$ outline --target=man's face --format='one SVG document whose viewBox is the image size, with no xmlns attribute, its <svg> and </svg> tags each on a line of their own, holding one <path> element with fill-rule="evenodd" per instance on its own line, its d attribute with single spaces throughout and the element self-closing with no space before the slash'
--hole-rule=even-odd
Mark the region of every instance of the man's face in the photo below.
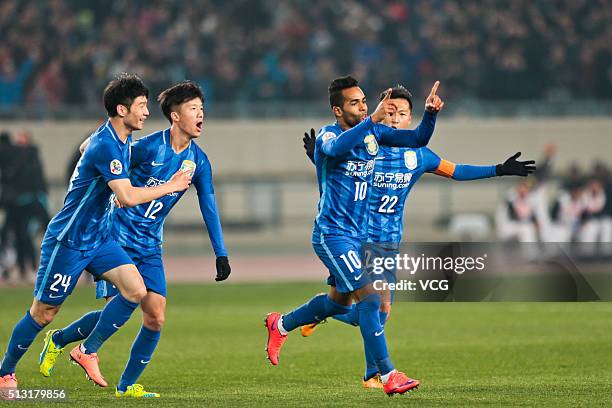
<svg viewBox="0 0 612 408">
<path fill-rule="evenodd" d="M 204 118 L 203 101 L 198 97 L 187 101 L 178 106 L 178 109 L 174 112 L 173 120 L 181 130 L 192 138 L 196 138 L 200 136 L 202 131 Z"/>
<path fill-rule="evenodd" d="M 385 125 L 398 129 L 408 129 L 412 119 L 410 107 L 409 103 L 406 99 L 402 98 L 393 98 L 389 100 L 397 107 L 394 113 L 388 114 L 382 122 Z"/>
<path fill-rule="evenodd" d="M 144 121 L 148 118 L 149 114 L 147 103 L 148 101 L 145 96 L 139 96 L 135 98 L 127 113 L 123 118 L 123 122 L 127 128 L 131 129 L 131 131 L 138 130 L 142 130 L 144 126 Z"/>
<path fill-rule="evenodd" d="M 342 91 L 344 98 L 344 102 L 342 108 L 340 109 L 341 115 L 345 123 L 350 127 L 354 127 L 366 118 L 368 112 L 368 108 L 365 95 L 360 87 L 351 87 L 353 88 L 348 88 Z"/>
</svg>

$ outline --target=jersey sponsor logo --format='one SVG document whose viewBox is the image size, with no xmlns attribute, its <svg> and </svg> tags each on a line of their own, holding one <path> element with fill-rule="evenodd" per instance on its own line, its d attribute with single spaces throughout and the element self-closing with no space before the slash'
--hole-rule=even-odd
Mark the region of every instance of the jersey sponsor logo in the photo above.
<svg viewBox="0 0 612 408">
<path fill-rule="evenodd" d="M 168 181 L 158 179 L 153 177 L 150 177 L 147 181 L 145 185 L 145 187 L 154 187 L 162 185 L 166 183 Z M 167 196 L 176 197 L 180 193 L 174 192 L 172 193 L 167 194 Z"/>
<path fill-rule="evenodd" d="M 369 154 L 373 156 L 377 155 L 379 150 L 379 146 L 376 140 L 375 136 L 370 134 L 371 135 L 367 135 L 364 139 L 364 142 L 366 146 L 366 149 Z"/>
<path fill-rule="evenodd" d="M 369 176 L 373 172 L 374 168 L 375 160 L 363 161 L 354 161 L 351 160 L 347 161 L 344 174 L 347 176 L 364 178 Z"/>
<path fill-rule="evenodd" d="M 193 161 L 189 160 L 184 160 L 180 168 L 180 171 L 187 173 L 192 178 L 194 174 L 196 169 L 196 165 Z"/>
<path fill-rule="evenodd" d="M 110 169 L 111 173 L 115 175 L 119 175 L 122 173 L 123 167 L 121 161 L 117 159 L 113 159 L 110 163 Z"/>
<path fill-rule="evenodd" d="M 409 150 L 404 152 L 404 160 L 405 166 L 410 170 L 415 170 L 418 164 L 416 152 L 414 151 Z"/>
<path fill-rule="evenodd" d="M 410 184 L 412 177 L 412 173 L 394 172 L 375 172 L 373 182 L 374 187 L 396 190 L 401 189 L 407 188 Z"/>
<path fill-rule="evenodd" d="M 323 142 L 326 142 L 331 139 L 336 137 L 336 134 L 332 132 L 325 132 L 321 137 Z"/>
</svg>

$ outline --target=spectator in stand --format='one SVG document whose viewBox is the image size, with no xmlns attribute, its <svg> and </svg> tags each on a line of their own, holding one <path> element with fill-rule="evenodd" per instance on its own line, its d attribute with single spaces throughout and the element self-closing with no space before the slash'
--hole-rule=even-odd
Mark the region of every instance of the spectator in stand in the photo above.
<svg viewBox="0 0 612 408">
<path fill-rule="evenodd" d="M 529 178 L 519 183 L 516 188 L 512 189 L 509 193 L 507 199 L 499 205 L 496 214 L 496 223 L 499 239 L 507 241 L 526 242 L 538 242 L 536 218 L 537 205 L 534 201 L 534 196 L 532 195 L 534 183 L 533 179 Z"/>
<path fill-rule="evenodd" d="M 153 94 L 186 77 L 197 80 L 206 86 L 208 99 L 212 101 L 315 101 L 326 89 L 322 80 L 348 72 L 368 78 L 368 92 L 378 92 L 390 83 L 402 82 L 415 90 L 437 78 L 445 84 L 445 95 L 450 98 L 525 99 L 543 98 L 569 101 L 575 98 L 612 98 L 612 78 L 609 73 L 612 56 L 612 3 L 606 0 L 546 1 L 517 0 L 509 3 L 447 0 L 433 2 L 426 0 L 382 2 L 378 0 L 348 0 L 338 3 L 321 0 L 302 2 L 273 2 L 261 0 L 169 0 L 162 2 L 130 2 L 114 0 L 92 2 L 16 0 L 5 0 L 0 3 L 0 107 L 11 107 L 25 100 L 33 106 L 53 109 L 60 104 L 96 104 L 98 91 L 114 73 L 125 70 L 137 72 L 147 80 Z M 121 34 L 130 31 L 131 39 Z M 378 64 L 383 59 L 392 63 Z"/>
</svg>

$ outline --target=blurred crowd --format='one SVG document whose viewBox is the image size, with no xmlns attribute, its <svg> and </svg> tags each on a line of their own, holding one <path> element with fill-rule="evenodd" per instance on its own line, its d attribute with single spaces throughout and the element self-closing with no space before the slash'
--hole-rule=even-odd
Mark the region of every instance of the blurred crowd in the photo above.
<svg viewBox="0 0 612 408">
<path fill-rule="evenodd" d="M 612 3 L 607 0 L 516 0 L 511 2 L 494 0 L 424 0 L 402 1 L 370 0 L 298 0 L 287 2 L 268 0 L 182 0 L 135 1 L 115 0 L 84 2 L 73 0 L 2 0 L 0 9 L 0 108 L 11 108 L 23 103 L 35 107 L 52 109 L 60 105 L 98 104 L 101 89 L 111 76 L 123 71 L 137 72 L 145 79 L 154 94 L 170 84 L 186 78 L 199 82 L 213 101 L 261 101 L 320 100 L 331 78 L 349 72 L 361 80 L 369 92 L 376 92 L 399 81 L 415 91 L 429 87 L 435 78 L 442 81 L 446 98 L 526 99 L 543 98 L 568 101 L 574 98 L 612 98 Z"/>
<path fill-rule="evenodd" d="M 542 162 L 535 177 L 524 180 L 508 193 L 506 200 L 499 207 L 497 213 L 497 224 L 498 236 L 502 239 L 523 242 L 550 242 L 579 243 L 583 254 L 592 255 L 612 256 L 612 175 L 609 168 L 604 163 L 595 163 L 590 172 L 585 172 L 576 164 L 570 165 L 559 181 L 552 182 L 550 174 L 555 148 L 551 145 L 547 149 L 545 158 Z"/>
<path fill-rule="evenodd" d="M 0 132 L 0 212 L 2 219 L 0 226 L 0 283 L 9 279 L 11 270 L 16 269 L 19 280 L 28 282 L 32 281 L 38 265 L 38 249 L 34 244 L 35 236 L 46 228 L 49 221 L 49 216 L 47 210 L 47 185 L 37 147 L 32 143 L 30 134 L 26 131 L 20 131 L 12 138 L 8 132 Z"/>
</svg>

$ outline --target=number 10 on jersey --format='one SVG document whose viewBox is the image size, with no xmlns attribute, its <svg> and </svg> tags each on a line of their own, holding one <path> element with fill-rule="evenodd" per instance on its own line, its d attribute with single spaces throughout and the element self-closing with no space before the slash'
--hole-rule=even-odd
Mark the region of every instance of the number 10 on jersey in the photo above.
<svg viewBox="0 0 612 408">
<path fill-rule="evenodd" d="M 354 201 L 361 201 L 365 199 L 367 194 L 368 183 L 366 182 L 355 182 L 355 190 Z"/>
</svg>

